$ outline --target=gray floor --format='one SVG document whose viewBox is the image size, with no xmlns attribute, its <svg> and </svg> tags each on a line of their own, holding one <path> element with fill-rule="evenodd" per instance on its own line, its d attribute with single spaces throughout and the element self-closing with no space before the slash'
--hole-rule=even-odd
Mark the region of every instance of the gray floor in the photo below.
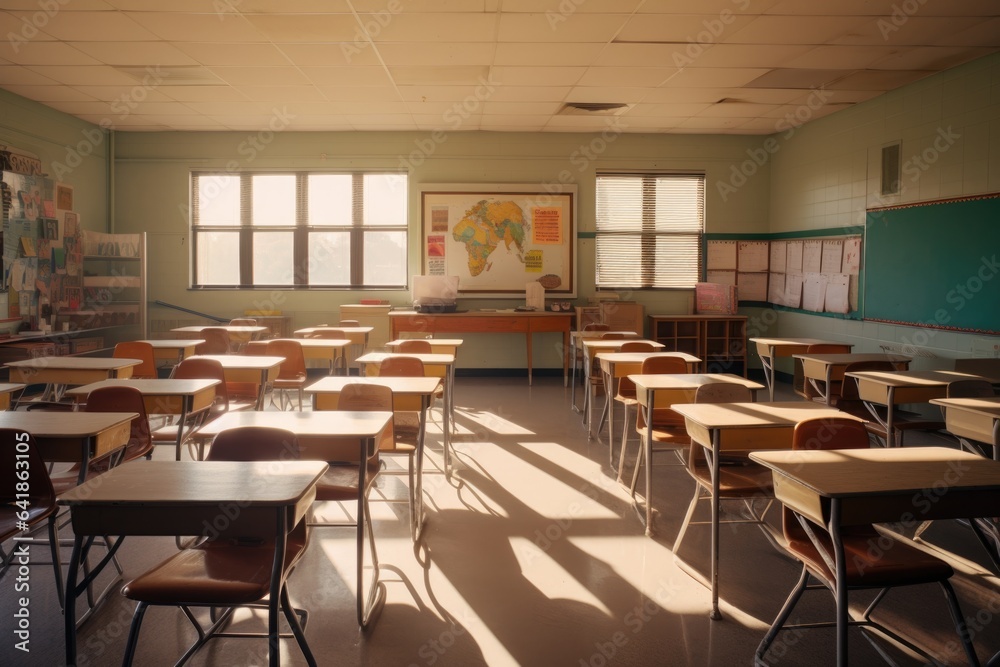
<svg viewBox="0 0 1000 667">
<path fill-rule="evenodd" d="M 430 666 L 509 665 L 600 667 L 607 665 L 751 665 L 756 646 L 799 575 L 800 566 L 774 549 L 757 528 L 747 525 L 723 526 L 721 584 L 723 620 L 709 620 L 710 592 L 695 579 L 708 573 L 708 526 L 692 525 L 679 555 L 671 550 L 694 487 L 682 466 L 656 466 L 654 489 L 655 537 L 646 537 L 626 491 L 609 472 L 607 444 L 587 438 L 579 414 L 570 409 L 569 390 L 554 378 L 537 378 L 530 388 L 525 379 L 458 378 L 456 393 L 458 409 L 457 470 L 449 481 L 441 472 L 440 435 L 434 435 L 424 480 L 429 519 L 423 541 L 414 547 L 405 528 L 406 504 L 388 500 L 405 498 L 405 477 L 383 475 L 372 506 L 387 602 L 373 629 L 361 634 L 354 618 L 354 532 L 350 529 L 315 529 L 306 557 L 289 580 L 292 601 L 311 612 L 306 635 L 320 665 Z M 969 530 L 953 522 L 938 522 L 923 536 L 931 548 L 954 551 L 955 583 L 965 613 L 973 622 L 980 657 L 1000 650 L 998 582 Z M 63 634 L 48 567 L 31 570 L 31 653 L 13 650 L 14 575 L 8 573 L 0 583 L 0 665 L 62 665 Z M 880 617 L 895 630 L 931 652 L 944 664 L 964 664 L 942 597 L 935 585 L 893 591 L 882 605 Z M 115 594 L 80 631 L 80 665 L 119 664 L 133 604 Z M 177 609 L 157 608 L 146 614 L 136 665 L 172 665 L 195 635 Z M 833 665 L 832 630 L 784 632 L 770 654 L 772 665 Z M 267 659 L 265 640 L 215 640 L 190 662 L 194 665 L 262 665 Z M 120 552 L 128 580 L 173 552 L 173 539 L 130 538 Z M 825 591 L 807 593 L 794 616 L 800 621 L 831 619 L 834 603 Z M 852 665 L 882 664 L 874 647 L 860 631 L 851 632 Z M 901 665 L 925 664 L 881 640 L 874 643 Z M 282 643 L 282 664 L 306 664 L 294 643 Z M 262 627 L 258 620 L 241 618 L 240 627 Z M 402 470 L 405 458 L 390 461 L 389 469 Z M 337 506 L 323 509 L 331 519 L 339 515 Z M 42 561 L 44 549 L 36 546 L 32 557 Z M 856 608 L 872 598 L 859 592 Z M 708 519 L 707 503 L 695 519 Z M 173 455 L 164 447 L 157 458 Z M 740 517 L 735 506 L 728 518 Z"/>
</svg>

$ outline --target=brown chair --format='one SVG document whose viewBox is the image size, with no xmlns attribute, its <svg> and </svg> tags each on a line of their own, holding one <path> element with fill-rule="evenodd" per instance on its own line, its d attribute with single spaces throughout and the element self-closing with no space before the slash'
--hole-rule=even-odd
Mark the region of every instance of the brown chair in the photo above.
<svg viewBox="0 0 1000 667">
<path fill-rule="evenodd" d="M 634 499 L 640 470 L 644 463 L 649 467 L 653 462 L 645 460 L 647 448 L 647 437 L 652 437 L 652 442 L 648 445 L 651 455 L 663 451 L 671 451 L 681 458 L 683 450 L 689 446 L 690 442 L 682 417 L 671 409 L 654 407 L 652 416 L 646 408 L 637 410 L 635 431 L 640 435 L 640 446 L 630 485 L 630 492 Z M 644 360 L 639 374 L 681 374 L 687 372 L 687 365 L 681 357 L 665 356 L 654 356 Z M 651 470 L 647 469 L 646 476 L 647 505 L 650 501 Z M 625 460 L 624 448 L 619 463 L 619 475 Z M 647 423 L 652 427 L 647 429 Z"/>
<path fill-rule="evenodd" d="M 310 522 L 311 527 L 355 527 L 357 544 L 356 576 L 357 596 L 357 617 L 360 627 L 366 628 L 383 599 L 382 587 L 378 584 L 379 566 L 374 533 L 370 517 L 369 494 L 375 483 L 380 470 L 380 455 L 385 451 L 396 451 L 396 434 L 391 423 L 374 450 L 367 453 L 364 461 L 359 460 L 360 450 L 355 440 L 346 444 L 317 486 L 317 502 L 356 502 L 357 520 L 346 522 Z M 337 410 L 348 411 L 393 411 L 393 395 L 388 386 L 364 383 L 348 383 L 343 388 L 338 399 Z M 364 592 L 364 545 L 367 538 L 373 569 L 367 596 Z M 414 488 L 411 480 L 411 499 Z"/>
<path fill-rule="evenodd" d="M 764 656 L 782 628 L 796 628 L 799 633 L 806 627 L 836 626 L 839 634 L 847 632 L 843 624 L 874 628 L 919 653 L 924 653 L 910 643 L 871 619 L 871 615 L 890 589 L 894 587 L 936 582 L 941 586 L 970 664 L 979 665 L 956 595 L 948 580 L 953 574 L 952 567 L 942 560 L 908 543 L 881 533 L 871 525 L 844 526 L 840 530 L 842 552 L 836 555 L 834 542 L 827 528 L 783 507 L 782 522 L 787 551 L 804 565 L 800 578 L 756 651 L 756 664 L 765 665 Z M 784 626 L 801 596 L 810 586 L 811 578 L 837 595 L 836 575 L 831 565 L 833 561 L 844 563 L 847 590 L 876 589 L 880 591 L 858 620 L 851 620 L 846 609 L 846 601 L 837 622 L 790 626 Z M 868 433 L 861 423 L 851 419 L 818 418 L 802 421 L 793 430 L 793 449 L 846 449 L 869 448 Z M 891 546 L 883 549 L 886 539 Z"/>
<path fill-rule="evenodd" d="M 748 452 L 727 452 L 720 455 L 718 470 L 718 500 L 742 500 L 749 517 L 724 521 L 728 524 L 747 523 L 758 525 L 772 543 L 777 543 L 766 527 L 765 516 L 773 501 L 773 492 L 770 469 L 749 461 Z M 695 491 L 673 547 L 673 552 L 678 553 L 689 526 L 711 524 L 712 522 L 691 522 L 699 501 L 713 498 L 713 486 L 711 466 L 706 456 L 706 450 L 701 444 L 691 441 L 687 464 L 689 473 L 695 482 Z M 742 385 L 728 382 L 714 382 L 699 386 L 695 394 L 695 403 L 742 403 L 751 402 L 753 397 L 750 389 Z M 764 498 L 766 504 L 759 512 L 753 502 Z"/>
<path fill-rule="evenodd" d="M 623 407 L 623 427 L 621 441 L 621 448 L 619 468 L 615 469 L 613 454 L 613 434 L 609 434 L 609 464 L 613 470 L 620 470 L 624 456 L 629 430 L 629 417 L 630 407 L 637 405 L 636 386 L 626 376 L 618 379 L 617 386 L 613 388 L 614 392 L 613 402 L 608 409 L 614 409 L 614 402 L 621 403 Z M 647 341 L 627 341 L 621 347 L 619 352 L 654 352 L 656 348 L 653 344 Z"/>
<path fill-rule="evenodd" d="M 200 335 L 204 340 L 196 345 L 195 352 L 198 355 L 213 355 L 230 354 L 232 351 L 232 345 L 230 335 L 226 329 L 219 327 L 207 327 L 201 331 Z"/>
<path fill-rule="evenodd" d="M 113 353 L 113 358 L 128 359 L 139 359 L 142 363 L 132 368 L 132 377 L 138 379 L 154 379 L 158 377 L 154 350 L 150 343 L 142 341 L 129 341 L 116 344 Z"/>
<path fill-rule="evenodd" d="M 144 614 L 150 605 L 179 607 L 198 632 L 198 638 L 177 663 L 182 664 L 207 642 L 216 637 L 262 636 L 222 632 L 236 608 L 261 605 L 271 592 L 276 558 L 283 556 L 278 585 L 280 597 L 276 605 L 284 615 L 301 650 L 310 666 L 317 664 L 302 633 L 307 613 L 292 609 L 285 582 L 306 549 L 309 535 L 306 519 L 302 519 L 288 531 L 283 544 L 273 539 L 242 539 L 236 535 L 212 536 L 193 548 L 182 550 L 124 586 L 122 595 L 137 602 L 127 641 L 123 665 L 132 665 Z M 295 434 L 285 430 L 257 427 L 240 427 L 220 432 L 210 450 L 208 459 L 246 461 L 261 460 L 280 461 L 298 459 L 298 444 Z M 212 624 L 207 630 L 197 622 L 189 608 L 213 607 Z M 216 607 L 226 608 L 218 617 L 214 612 Z M 269 636 L 269 642 L 277 642 L 277 636 Z"/>
<path fill-rule="evenodd" d="M 600 323 L 590 323 L 585 325 L 583 329 L 585 331 L 603 331 L 605 332 L 610 330 L 610 326 L 608 324 Z"/>
<path fill-rule="evenodd" d="M 431 354 L 433 350 L 431 342 L 427 339 L 407 339 L 402 341 L 395 347 L 395 352 L 406 354 Z"/>
<path fill-rule="evenodd" d="M 852 348 L 850 345 L 842 344 L 823 343 L 809 345 L 806 350 L 806 354 L 845 354 L 850 353 Z M 826 383 L 823 381 L 809 379 L 804 381 L 803 390 L 804 397 L 810 400 L 822 401 L 827 392 Z M 829 391 L 835 397 L 840 396 L 842 390 L 840 381 L 834 381 Z"/>
<path fill-rule="evenodd" d="M 29 433 L 14 429 L 0 429 L 0 468 L 6 472 L 0 480 L 0 578 L 4 575 L 16 557 L 24 552 L 15 545 L 7 553 L 1 545 L 17 535 L 25 535 L 28 529 L 33 529 L 44 521 L 47 525 L 48 539 L 55 578 L 57 598 L 61 609 L 64 605 L 63 576 L 60 567 L 57 515 L 56 493 L 47 473 L 46 465 Z M 26 489 L 17 485 L 30 481 Z M 25 471 L 24 480 L 16 471 Z M 19 502 L 28 504 L 19 506 Z"/>
<path fill-rule="evenodd" d="M 272 402 L 275 392 L 279 395 L 279 409 L 284 410 L 292 405 L 288 393 L 293 390 L 297 392 L 298 398 L 298 412 L 303 410 L 303 390 L 308 381 L 304 356 L 301 344 L 297 341 L 289 339 L 276 339 L 267 342 L 266 350 L 268 355 L 284 357 L 284 361 L 280 365 L 278 375 L 273 383 Z"/>
</svg>

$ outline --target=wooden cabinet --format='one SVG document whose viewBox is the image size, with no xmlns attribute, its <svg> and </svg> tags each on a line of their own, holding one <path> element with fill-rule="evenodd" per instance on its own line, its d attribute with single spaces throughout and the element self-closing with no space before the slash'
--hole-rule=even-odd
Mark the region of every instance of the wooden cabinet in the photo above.
<svg viewBox="0 0 1000 667">
<path fill-rule="evenodd" d="M 679 351 L 701 357 L 700 372 L 717 373 L 733 373 L 746 377 L 747 370 L 746 337 L 747 316 L 730 315 L 650 315 L 650 338 L 665 345 L 665 351 Z"/>
<path fill-rule="evenodd" d="M 68 321 L 70 330 L 82 330 L 104 328 L 104 347 L 112 349 L 117 342 L 148 338 L 146 262 L 145 234 L 107 234 L 84 230 L 81 235 L 83 271 L 81 309 L 61 314 L 64 321 Z"/>
<path fill-rule="evenodd" d="M 606 323 L 612 331 L 633 331 L 642 337 L 644 330 L 644 306 L 633 302 L 606 301 L 596 305 L 590 306 L 576 307 L 576 330 L 583 330 L 587 324 L 596 323 Z"/>
</svg>

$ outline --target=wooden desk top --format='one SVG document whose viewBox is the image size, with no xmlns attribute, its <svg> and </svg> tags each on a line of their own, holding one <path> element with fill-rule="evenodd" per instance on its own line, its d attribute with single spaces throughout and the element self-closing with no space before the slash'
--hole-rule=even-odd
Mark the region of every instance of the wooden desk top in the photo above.
<svg viewBox="0 0 1000 667">
<path fill-rule="evenodd" d="M 461 312 L 443 313 L 423 313 L 410 310 L 411 311 L 390 311 L 389 318 L 453 318 L 457 319 L 475 317 L 548 317 L 557 318 L 564 317 L 568 318 L 573 317 L 574 313 L 567 311 L 558 312 L 550 311 L 483 310 L 470 310 Z"/>
<path fill-rule="evenodd" d="M 833 341 L 824 339 L 806 338 L 780 338 L 758 337 L 753 337 L 748 339 L 751 342 L 776 348 L 808 346 L 815 344 L 825 344 L 852 345 L 839 341 Z"/>
<path fill-rule="evenodd" d="M 395 347 L 409 340 L 423 340 L 431 344 L 432 346 L 451 347 L 459 347 L 464 343 L 464 339 L 452 338 L 431 338 L 427 339 L 398 339 L 386 343 L 386 347 Z"/>
<path fill-rule="evenodd" d="M 1000 396 L 992 397 L 968 398 L 945 398 L 933 399 L 929 402 L 943 407 L 952 408 L 972 412 L 986 416 L 996 418 L 1000 418 Z"/>
<path fill-rule="evenodd" d="M 189 339 L 153 339 L 137 341 L 140 342 L 149 343 L 155 349 L 183 349 L 192 348 L 204 340 L 191 338 Z"/>
<path fill-rule="evenodd" d="M 352 344 L 350 339 L 305 338 L 289 338 L 285 339 L 269 339 L 265 341 L 258 341 L 250 344 L 261 345 L 265 345 L 275 340 L 281 340 L 299 343 L 304 348 L 331 348 L 342 349 Z"/>
<path fill-rule="evenodd" d="M 574 340 L 595 338 L 600 339 L 606 334 L 624 335 L 628 339 L 638 339 L 643 337 L 639 334 L 632 331 L 581 331 L 571 331 L 571 339 Z"/>
<path fill-rule="evenodd" d="M 320 379 L 303 390 L 307 393 L 338 393 L 342 391 L 345 385 L 362 383 L 389 387 L 393 393 L 407 393 L 423 395 L 431 395 L 437 390 L 442 380 L 437 377 L 415 377 L 341 376 L 328 376 Z"/>
<path fill-rule="evenodd" d="M 25 388 L 26 384 L 16 383 L 0 383 L 0 394 L 9 394 L 20 390 Z"/>
<path fill-rule="evenodd" d="M 16 368 L 74 370 L 118 370 L 136 366 L 142 363 L 140 359 L 91 357 L 55 356 L 47 356 L 5 363 L 6 366 Z"/>
<path fill-rule="evenodd" d="M 793 402 L 700 404 L 679 404 L 671 406 L 673 410 L 686 418 L 708 429 L 733 428 L 763 428 L 779 426 L 793 426 L 804 419 L 817 418 L 853 418 L 842 411 L 811 402 Z"/>
<path fill-rule="evenodd" d="M 699 363 L 701 359 L 688 353 L 676 351 L 670 352 L 600 352 L 595 355 L 597 359 L 601 361 L 603 367 L 605 363 L 618 364 L 642 363 L 646 359 L 653 357 L 676 357 L 681 359 L 687 363 Z"/>
<path fill-rule="evenodd" d="M 285 412 L 263 411 L 239 411 L 226 413 L 200 428 L 199 435 L 209 438 L 214 437 L 223 430 L 243 426 L 262 426 L 285 429 L 301 437 L 319 437 L 328 439 L 332 437 L 355 438 L 373 437 L 382 431 L 392 419 L 392 413 L 387 411 L 369 412 L 340 411 Z"/>
<path fill-rule="evenodd" d="M 295 330 L 293 333 L 297 339 L 304 335 L 318 331 L 331 330 L 339 330 L 349 334 L 351 333 L 360 334 L 367 334 L 375 329 L 371 326 L 316 326 Z"/>
<path fill-rule="evenodd" d="M 454 363 L 455 359 L 455 355 L 451 354 L 426 354 L 404 353 L 376 352 L 369 352 L 355 359 L 356 362 L 364 364 L 379 364 L 386 359 L 395 356 L 402 356 L 415 357 L 421 360 L 424 364 L 449 365 Z"/>
<path fill-rule="evenodd" d="M 51 413 L 39 411 L 1 411 L 0 416 L 0 428 L 10 428 L 28 431 L 31 435 L 41 438 L 70 438 L 91 437 L 121 425 L 128 424 L 139 415 L 129 412 L 71 412 L 59 413 L 56 417 Z"/>
<path fill-rule="evenodd" d="M 828 365 L 847 365 L 855 362 L 878 361 L 886 361 L 894 363 L 912 361 L 911 357 L 901 355 L 881 353 L 814 354 L 805 353 L 801 354 L 794 354 L 791 356 L 803 360 L 809 360 Z"/>
<path fill-rule="evenodd" d="M 994 381 L 990 378 L 985 378 L 981 376 L 952 371 L 930 370 L 922 371 L 865 371 L 849 372 L 844 375 L 863 381 L 872 382 L 887 387 L 932 387 L 947 386 L 951 381 L 970 379 L 985 379 Z"/>
<path fill-rule="evenodd" d="M 758 390 L 765 389 L 764 385 L 734 374 L 631 374 L 627 377 L 635 384 L 637 389 L 642 391 L 666 389 L 695 389 L 705 384 L 717 382 L 725 382 L 737 384 L 747 387 L 752 390 Z"/>
<path fill-rule="evenodd" d="M 914 495 L 946 482 L 950 488 L 994 490 L 1000 497 L 1000 463 L 971 453 L 944 447 L 905 447 L 843 450 L 773 451 L 751 453 L 749 457 L 781 475 L 794 480 L 818 495 L 827 498 L 862 496 L 878 496 L 890 494 Z M 953 480 L 943 480 L 943 472 L 954 470 Z M 961 465 L 948 467 L 947 463 L 957 463 Z"/>
<path fill-rule="evenodd" d="M 195 355 L 190 359 L 209 359 L 219 361 L 224 369 L 238 369 L 259 370 L 270 369 L 278 367 L 285 361 L 285 357 L 275 356 L 253 355 L 235 355 Z"/>
<path fill-rule="evenodd" d="M 217 380 L 201 379 L 109 379 L 70 389 L 66 391 L 66 395 L 80 399 L 86 397 L 92 391 L 99 388 L 109 386 L 131 386 L 136 388 L 145 396 L 174 396 L 193 395 L 214 387 L 221 383 Z"/>
<path fill-rule="evenodd" d="M 216 325 L 197 325 L 175 328 L 169 330 L 178 333 L 200 333 L 207 328 L 218 328 L 227 330 L 230 334 L 251 334 L 262 333 L 269 330 L 268 327 L 260 326 L 245 326 L 223 325 L 220 324 Z"/>
<path fill-rule="evenodd" d="M 663 344 L 652 340 L 640 338 L 632 339 L 613 339 L 609 340 L 601 339 L 583 339 L 582 344 L 585 350 L 592 356 L 603 351 L 616 351 L 624 344 L 630 342 L 642 342 L 651 343 L 655 349 L 659 350 L 666 346 Z"/>
</svg>

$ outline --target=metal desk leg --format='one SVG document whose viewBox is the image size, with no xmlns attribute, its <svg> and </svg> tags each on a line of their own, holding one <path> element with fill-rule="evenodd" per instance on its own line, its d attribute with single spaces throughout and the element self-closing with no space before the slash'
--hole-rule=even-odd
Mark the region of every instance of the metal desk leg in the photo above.
<svg viewBox="0 0 1000 667">
<path fill-rule="evenodd" d="M 719 582 L 720 532 L 719 519 L 720 512 L 719 483 L 719 475 L 720 429 L 714 429 L 712 433 L 713 448 L 711 453 L 706 452 L 706 456 L 711 456 L 712 461 L 708 461 L 712 484 L 711 511 L 711 576 L 711 587 L 712 607 L 710 618 L 715 621 L 720 619 L 718 586 Z"/>
</svg>

